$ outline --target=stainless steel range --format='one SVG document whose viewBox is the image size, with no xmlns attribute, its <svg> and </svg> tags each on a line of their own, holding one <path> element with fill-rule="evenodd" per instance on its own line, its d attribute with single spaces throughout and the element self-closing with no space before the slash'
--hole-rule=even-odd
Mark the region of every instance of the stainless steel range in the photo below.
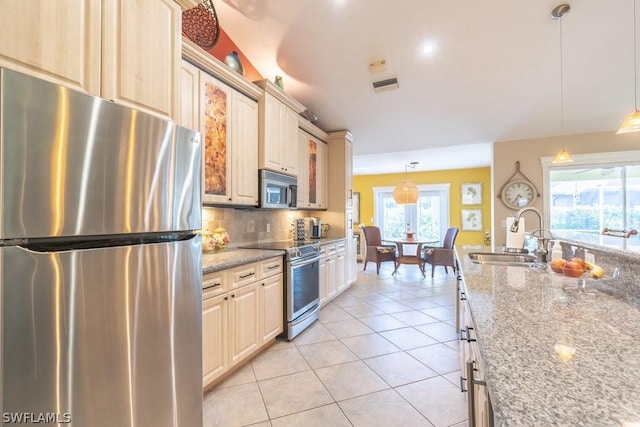
<svg viewBox="0 0 640 427">
<path fill-rule="evenodd" d="M 284 302 L 285 310 L 284 317 L 285 329 L 284 334 L 288 340 L 292 339 L 315 321 L 318 317 L 320 306 L 320 276 L 319 272 L 320 246 L 319 242 L 301 241 L 282 241 L 278 242 L 263 243 L 244 247 L 262 249 L 285 250 L 285 283 Z"/>
</svg>

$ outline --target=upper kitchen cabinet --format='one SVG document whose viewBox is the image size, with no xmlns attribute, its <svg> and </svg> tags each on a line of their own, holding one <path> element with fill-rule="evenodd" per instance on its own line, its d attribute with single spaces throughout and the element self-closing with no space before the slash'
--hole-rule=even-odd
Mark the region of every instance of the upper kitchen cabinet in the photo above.
<svg viewBox="0 0 640 427">
<path fill-rule="evenodd" d="M 306 109 L 303 105 L 287 95 L 273 83 L 267 80 L 263 80 L 255 83 L 264 90 L 264 96 L 260 99 L 259 108 L 259 168 L 268 169 L 296 176 L 300 173 L 298 169 L 299 159 L 298 150 L 299 145 L 298 134 L 298 125 L 299 113 Z"/>
<path fill-rule="evenodd" d="M 121 0 L 4 0 L 0 17 L 0 66 L 9 68 L 167 118 L 174 118 L 178 109 L 178 84 L 181 32 L 181 8 L 171 0 L 138 0 L 134 2 Z"/>
<path fill-rule="evenodd" d="M 180 123 L 184 126 L 198 130 L 203 134 L 204 149 L 203 180 L 203 204 L 230 205 L 258 206 L 258 107 L 257 102 L 213 76 L 184 60 L 182 66 L 182 101 Z"/>
<path fill-rule="evenodd" d="M 327 219 L 331 224 L 331 229 L 336 232 L 336 235 L 343 235 L 350 240 L 352 236 L 352 230 L 353 226 L 351 216 L 353 196 L 352 185 L 352 175 L 353 137 L 349 131 L 339 131 L 337 132 L 329 133 L 328 144 L 329 155 L 328 156 L 331 160 L 328 165 L 328 184 L 329 188 L 337 190 L 329 192 L 328 196 L 329 216 Z"/>
<path fill-rule="evenodd" d="M 176 120 L 179 108 L 179 80 L 181 53 L 181 7 L 172 0 L 103 0 L 102 81 L 102 97 L 135 108 Z"/>
<path fill-rule="evenodd" d="M 299 154 L 300 158 L 299 163 L 298 188 L 298 208 L 305 209 L 327 209 L 327 164 L 328 148 L 326 143 L 302 129 L 299 129 Z M 325 137 L 328 135 L 316 128 Z M 314 126 L 309 123 L 308 126 Z"/>
</svg>

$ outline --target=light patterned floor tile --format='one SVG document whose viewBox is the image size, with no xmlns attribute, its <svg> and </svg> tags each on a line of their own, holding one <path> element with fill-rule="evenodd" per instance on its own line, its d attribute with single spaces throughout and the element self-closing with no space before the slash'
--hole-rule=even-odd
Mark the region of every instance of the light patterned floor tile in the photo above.
<svg viewBox="0 0 640 427">
<path fill-rule="evenodd" d="M 320 381 L 314 372 L 309 371 L 290 375 L 264 380 L 258 382 L 268 414 L 271 419 L 289 415 L 298 412 L 326 405 L 334 402 L 334 400 Z"/>
<path fill-rule="evenodd" d="M 337 322 L 326 323 L 325 326 L 338 338 L 344 338 L 348 337 L 373 333 L 375 332 L 369 328 L 363 323 L 356 319 L 351 319 L 353 320 L 348 320 Z"/>
<path fill-rule="evenodd" d="M 218 388 L 204 397 L 203 404 L 203 427 L 216 427 L 243 426 L 269 420 L 269 418 L 257 383 L 246 384 L 223 388 Z"/>
<path fill-rule="evenodd" d="M 437 376 L 438 374 L 404 352 L 398 352 L 368 359 L 363 361 L 391 386 L 395 387 Z"/>
<path fill-rule="evenodd" d="M 251 363 L 247 363 L 247 364 L 234 373 L 234 374 L 222 383 L 216 387 L 222 388 L 251 383 L 256 381 L 256 379 Z"/>
<path fill-rule="evenodd" d="M 359 358 L 344 344 L 338 340 L 334 340 L 332 341 L 306 345 L 297 347 L 310 365 L 315 369 L 357 360 Z"/>
<path fill-rule="evenodd" d="M 442 342 L 450 341 L 458 339 L 458 333 L 454 327 L 444 322 L 438 322 L 434 323 L 416 326 L 414 327 L 422 332 L 439 341 Z"/>
<path fill-rule="evenodd" d="M 276 351 L 264 352 L 257 356 L 252 362 L 253 370 L 257 380 L 261 380 L 304 371 L 310 370 L 311 368 L 297 348 L 294 347 Z"/>
<path fill-rule="evenodd" d="M 376 316 L 370 317 L 366 317 L 358 319 L 363 323 L 376 332 L 402 328 L 407 326 L 405 323 L 387 314 Z"/>
<path fill-rule="evenodd" d="M 382 336 L 403 350 L 407 350 L 419 347 L 435 344 L 437 341 L 430 337 L 411 327 L 380 332 Z"/>
<path fill-rule="evenodd" d="M 310 344 L 315 343 L 335 340 L 336 336 L 321 322 L 315 322 L 300 334 L 295 337 L 292 342 L 297 346 Z M 347 314 L 349 320 L 354 318 Z"/>
<path fill-rule="evenodd" d="M 342 342 L 361 359 L 363 359 L 396 352 L 400 351 L 399 348 L 378 334 L 369 334 L 353 337 L 343 338 Z"/>
<path fill-rule="evenodd" d="M 409 354 L 417 359 L 427 366 L 440 374 L 446 374 L 460 369 L 459 353 L 440 343 L 432 345 L 407 351 Z"/>
<path fill-rule="evenodd" d="M 322 382 L 337 402 L 350 398 L 367 394 L 385 389 L 390 387 L 379 376 L 364 363 L 360 360 L 343 364 L 317 369 L 316 373 Z"/>
<path fill-rule="evenodd" d="M 339 405 L 354 427 L 370 427 L 374 426 L 395 427 L 417 427 L 419 426 L 432 427 L 432 424 L 413 407 L 393 390 L 391 389 L 340 402 Z"/>
<path fill-rule="evenodd" d="M 467 411 L 465 395 L 456 387 L 442 377 L 435 377 L 423 381 L 396 388 L 396 391 L 417 409 L 433 424 L 437 427 L 442 426 L 450 426 L 464 421 L 467 417 L 466 411 Z"/>
<path fill-rule="evenodd" d="M 350 427 L 351 425 L 337 404 L 332 404 L 325 406 L 319 407 L 280 418 L 274 419 L 271 424 L 274 427 Z"/>
<path fill-rule="evenodd" d="M 414 326 L 427 324 L 437 322 L 439 321 L 432 317 L 425 314 L 420 311 L 416 310 L 401 312 L 392 314 L 392 316 L 410 326 Z"/>
</svg>

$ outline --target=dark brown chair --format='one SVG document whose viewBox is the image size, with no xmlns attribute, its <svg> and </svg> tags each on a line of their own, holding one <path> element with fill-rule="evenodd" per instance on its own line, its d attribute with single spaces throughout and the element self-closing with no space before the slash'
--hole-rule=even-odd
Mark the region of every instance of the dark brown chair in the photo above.
<svg viewBox="0 0 640 427">
<path fill-rule="evenodd" d="M 363 271 L 366 270 L 368 261 L 372 261 L 376 263 L 377 269 L 377 274 L 379 274 L 380 266 L 381 263 L 387 261 L 392 261 L 394 264 L 394 268 L 397 267 L 396 256 L 396 245 L 383 245 L 379 228 L 374 226 L 367 226 L 362 228 L 366 244 L 366 253 Z"/>
<path fill-rule="evenodd" d="M 432 277 L 434 277 L 435 266 L 445 266 L 445 271 L 448 275 L 447 267 L 452 267 L 454 274 L 456 270 L 454 258 L 454 245 L 459 229 L 456 227 L 450 227 L 446 233 L 442 247 L 428 247 L 423 249 L 423 271 L 427 263 L 432 265 Z"/>
</svg>

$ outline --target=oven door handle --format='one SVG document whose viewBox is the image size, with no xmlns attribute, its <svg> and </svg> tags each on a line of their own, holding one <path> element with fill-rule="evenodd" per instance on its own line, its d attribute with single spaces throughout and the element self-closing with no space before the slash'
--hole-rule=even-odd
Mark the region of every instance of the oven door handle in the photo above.
<svg viewBox="0 0 640 427">
<path fill-rule="evenodd" d="M 290 262 L 292 268 L 303 266 L 319 261 L 322 257 L 318 254 L 317 256 L 309 257 L 296 260 Z"/>
</svg>

